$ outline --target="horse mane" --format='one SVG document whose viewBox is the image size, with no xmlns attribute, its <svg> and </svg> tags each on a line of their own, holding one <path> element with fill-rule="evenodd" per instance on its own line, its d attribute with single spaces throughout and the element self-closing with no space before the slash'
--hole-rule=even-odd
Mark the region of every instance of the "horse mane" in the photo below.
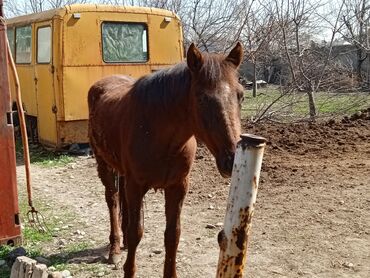
<svg viewBox="0 0 370 278">
<path fill-rule="evenodd" d="M 164 69 L 142 77 L 136 81 L 131 90 L 134 98 L 141 102 L 149 105 L 153 105 L 157 104 L 166 106 L 173 103 L 177 100 L 187 96 L 187 94 L 190 90 L 191 82 L 191 73 L 185 62 L 182 62 L 170 68 Z M 198 75 L 203 83 L 211 85 L 213 84 L 217 84 L 217 81 L 225 78 L 229 78 L 229 74 L 236 71 L 227 63 L 223 62 L 225 57 L 223 55 L 211 54 L 203 54 L 204 61 Z"/>
<path fill-rule="evenodd" d="M 169 105 L 187 94 L 190 89 L 191 79 L 191 74 L 185 63 L 179 63 L 173 67 L 160 70 L 140 78 L 136 81 L 131 90 L 132 97 L 141 103 L 151 106 L 160 105 L 165 106 Z"/>
</svg>

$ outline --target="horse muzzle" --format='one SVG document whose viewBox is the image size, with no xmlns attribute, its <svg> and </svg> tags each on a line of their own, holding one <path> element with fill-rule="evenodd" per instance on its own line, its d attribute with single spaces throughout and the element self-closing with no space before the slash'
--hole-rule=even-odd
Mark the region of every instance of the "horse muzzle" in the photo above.
<svg viewBox="0 0 370 278">
<path fill-rule="evenodd" d="M 226 178 L 231 177 L 234 161 L 235 153 L 229 153 L 229 152 L 222 155 L 216 157 L 216 161 L 217 167 L 222 177 Z"/>
</svg>

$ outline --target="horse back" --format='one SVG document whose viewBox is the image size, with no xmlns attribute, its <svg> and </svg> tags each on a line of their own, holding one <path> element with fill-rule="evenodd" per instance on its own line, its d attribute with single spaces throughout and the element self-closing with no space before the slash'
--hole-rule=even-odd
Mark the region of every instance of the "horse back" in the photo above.
<svg viewBox="0 0 370 278">
<path fill-rule="evenodd" d="M 116 101 L 117 98 L 122 97 L 128 92 L 134 82 L 134 79 L 128 76 L 122 75 L 113 75 L 104 78 L 100 80 L 93 84 L 88 93 L 88 102 L 89 112 L 93 111 L 97 105 L 104 105 L 104 103 L 108 103 L 112 101 Z"/>
</svg>

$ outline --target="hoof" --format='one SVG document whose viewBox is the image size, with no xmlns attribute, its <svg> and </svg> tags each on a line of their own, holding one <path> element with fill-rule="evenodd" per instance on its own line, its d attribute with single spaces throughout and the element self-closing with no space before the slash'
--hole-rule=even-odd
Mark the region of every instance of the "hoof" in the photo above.
<svg viewBox="0 0 370 278">
<path fill-rule="evenodd" d="M 121 262 L 122 256 L 121 254 L 110 254 L 108 259 L 108 263 L 111 264 L 117 265 L 118 264 Z"/>
</svg>

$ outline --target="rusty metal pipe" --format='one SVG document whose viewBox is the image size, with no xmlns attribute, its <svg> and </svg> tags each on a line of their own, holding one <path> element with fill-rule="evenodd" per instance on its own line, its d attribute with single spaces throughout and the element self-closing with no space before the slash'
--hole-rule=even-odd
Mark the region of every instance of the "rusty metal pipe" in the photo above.
<svg viewBox="0 0 370 278">
<path fill-rule="evenodd" d="M 231 184 L 228 201 L 223 230 L 218 234 L 218 241 L 220 248 L 220 252 L 216 278 L 220 278 L 243 277 L 244 268 L 246 261 L 247 248 L 251 227 L 251 221 L 255 205 L 264 149 L 266 142 L 265 138 L 249 134 L 243 134 L 240 141 L 238 142 L 231 179 Z"/>
</svg>

